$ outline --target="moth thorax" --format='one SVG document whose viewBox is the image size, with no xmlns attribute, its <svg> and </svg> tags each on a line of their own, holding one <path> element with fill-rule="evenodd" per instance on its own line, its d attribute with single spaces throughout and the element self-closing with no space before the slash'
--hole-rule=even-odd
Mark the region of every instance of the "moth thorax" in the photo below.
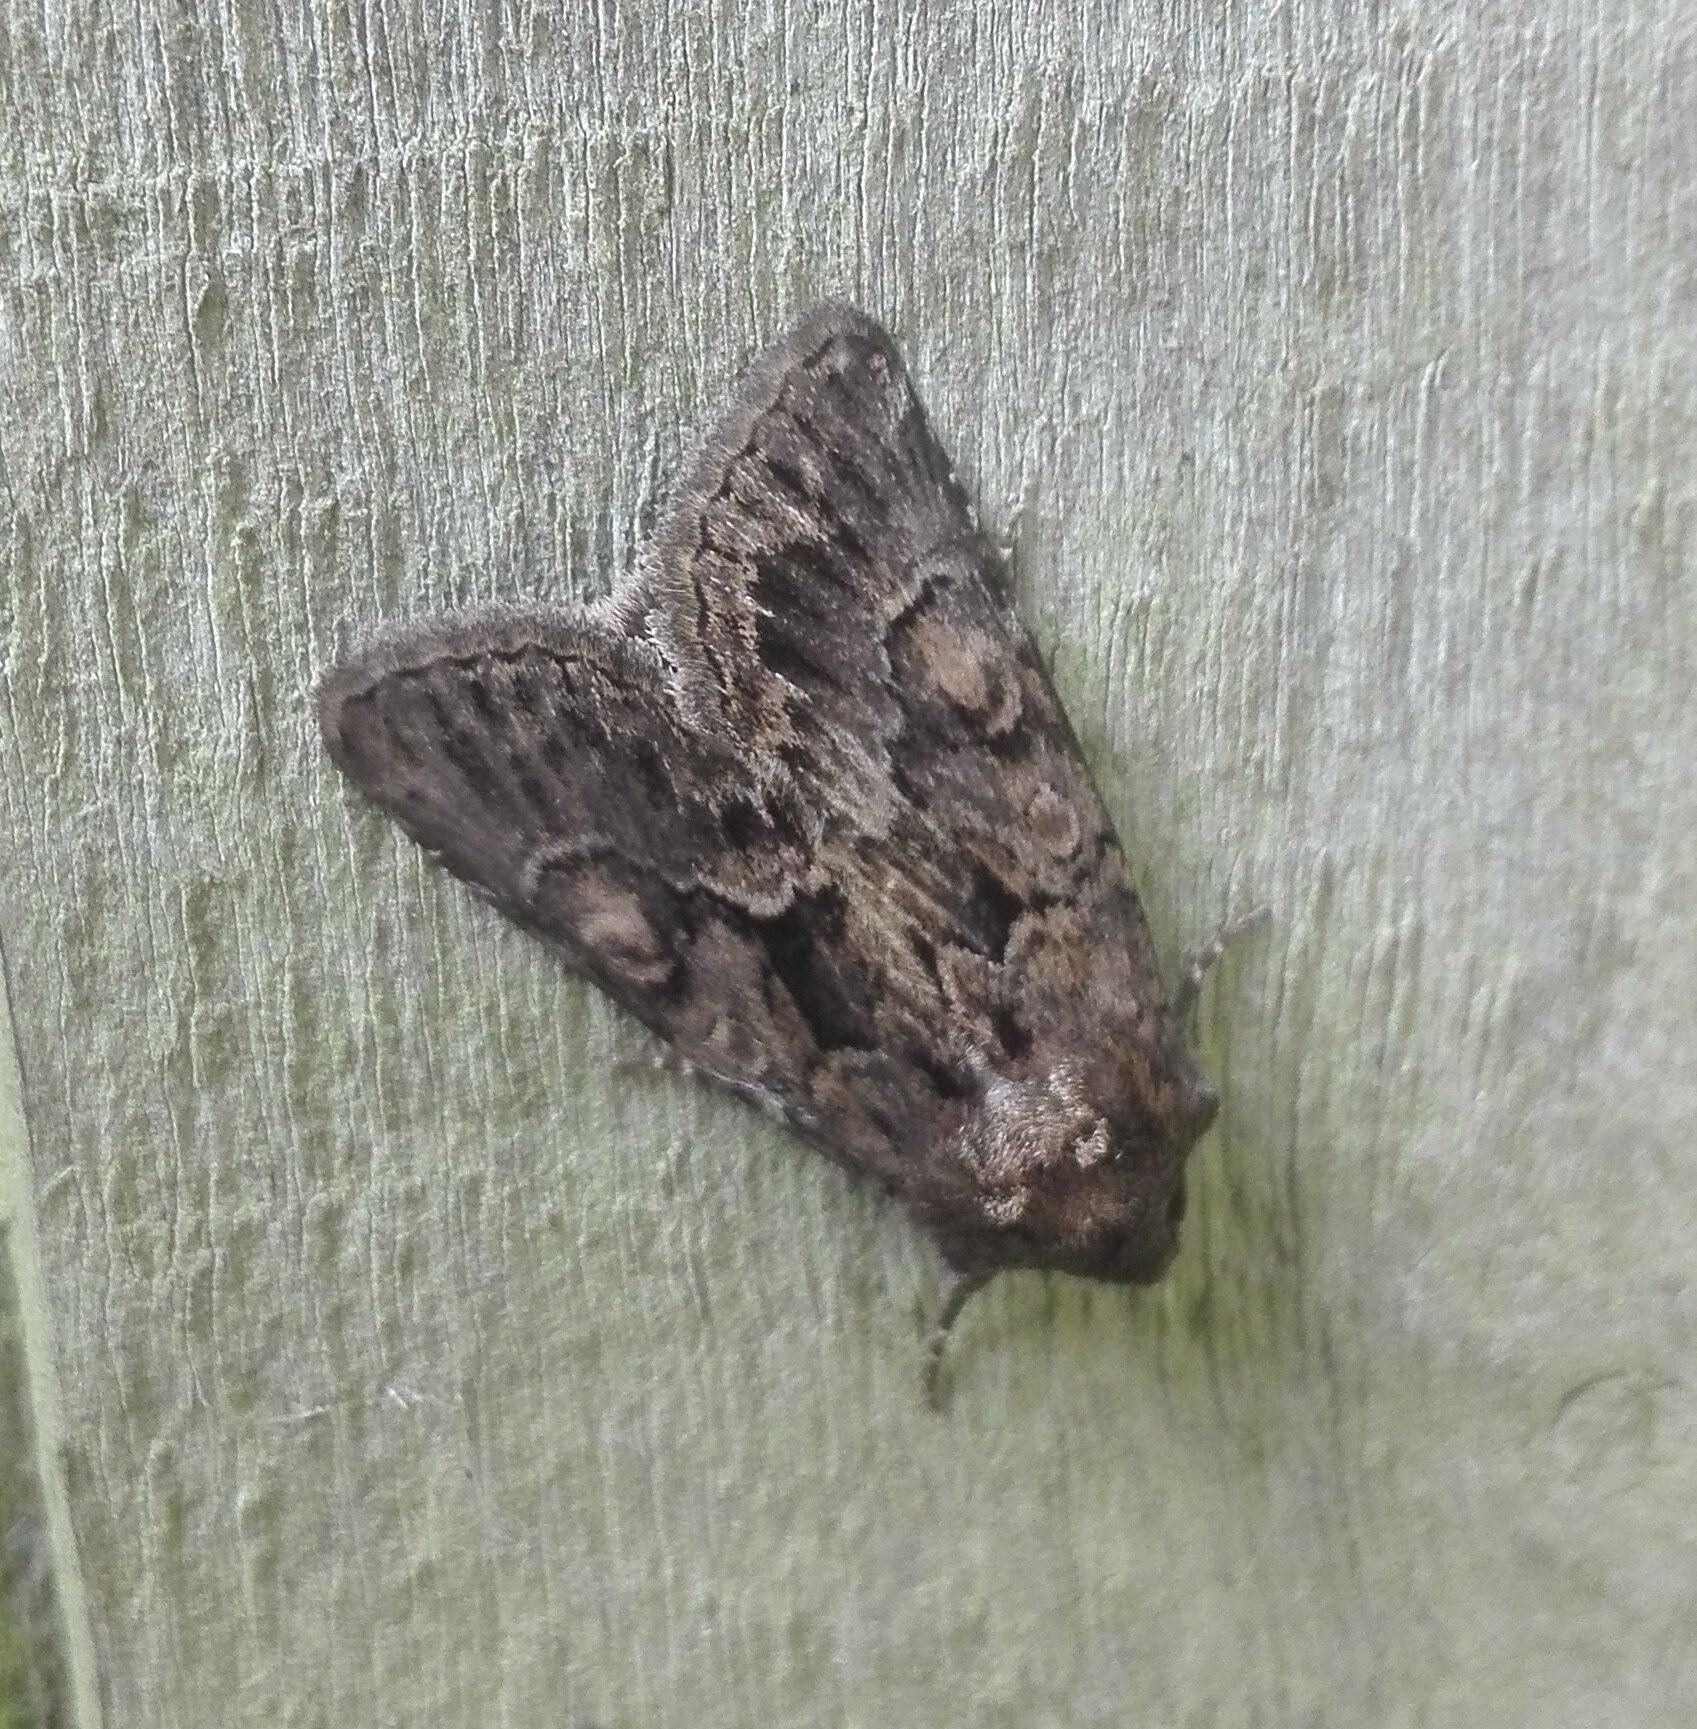
<svg viewBox="0 0 1697 1729">
<path fill-rule="evenodd" d="M 1105 1114 L 1092 1103 L 1073 1064 L 1062 1064 L 1042 1075 L 1026 1078 L 993 1077 L 985 1087 L 980 1107 L 962 1133 L 962 1154 L 979 1176 L 991 1185 L 1021 1186 L 1045 1172 L 1093 1168 L 1110 1158 L 1114 1150 L 1111 1126 Z"/>
</svg>

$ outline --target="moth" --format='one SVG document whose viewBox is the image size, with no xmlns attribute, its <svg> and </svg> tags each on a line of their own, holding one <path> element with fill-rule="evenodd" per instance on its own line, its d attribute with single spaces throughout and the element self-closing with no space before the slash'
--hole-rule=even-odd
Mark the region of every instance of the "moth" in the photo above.
<svg viewBox="0 0 1697 1729">
<path fill-rule="evenodd" d="M 817 308 L 755 362 L 668 502 L 632 570 L 607 598 L 590 606 L 487 611 L 431 620 L 385 635 L 328 673 L 315 695 L 323 741 L 338 768 L 418 842 L 664 1040 L 687 1064 L 775 1112 L 822 1153 L 879 1183 L 937 1244 L 948 1276 L 923 1361 L 933 1403 L 945 1338 L 969 1295 L 1002 1269 L 1039 1268 L 1125 1285 L 1156 1281 L 1172 1262 L 1185 1209 L 1186 1155 L 1215 1118 L 1218 1097 L 1189 1054 L 1183 1025 L 1199 979 L 1232 927 L 1198 956 L 1169 996 L 1124 858 L 1043 665 L 1012 610 L 1001 562 L 980 532 L 889 335 L 851 307 Z"/>
</svg>

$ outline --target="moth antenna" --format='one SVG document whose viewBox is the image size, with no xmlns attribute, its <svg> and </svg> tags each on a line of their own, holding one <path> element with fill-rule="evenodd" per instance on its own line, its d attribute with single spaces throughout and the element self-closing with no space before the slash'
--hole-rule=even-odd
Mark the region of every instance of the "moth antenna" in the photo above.
<svg viewBox="0 0 1697 1729">
<path fill-rule="evenodd" d="M 1238 937 L 1265 924 L 1270 918 L 1270 908 L 1264 903 L 1243 914 L 1223 922 L 1211 940 L 1190 955 L 1185 962 L 1180 980 L 1174 994 L 1172 1009 L 1175 1017 L 1187 1023 L 1195 1009 L 1205 975 L 1219 959 L 1227 946 Z"/>
<path fill-rule="evenodd" d="M 942 1360 L 949 1335 L 967 1301 L 994 1277 L 995 1269 L 981 1269 L 969 1272 L 950 1269 L 946 1276 L 941 1304 L 926 1341 L 922 1367 L 922 1384 L 925 1403 L 933 1411 L 941 1411 L 940 1384 Z"/>
</svg>

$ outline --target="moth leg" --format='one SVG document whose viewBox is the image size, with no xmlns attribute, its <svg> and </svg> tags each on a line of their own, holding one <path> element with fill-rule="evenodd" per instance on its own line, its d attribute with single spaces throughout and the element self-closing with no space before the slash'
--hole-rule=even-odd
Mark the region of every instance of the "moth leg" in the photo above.
<svg viewBox="0 0 1697 1729">
<path fill-rule="evenodd" d="M 1248 912 L 1223 922 L 1211 940 L 1189 956 L 1184 965 L 1172 1004 L 1173 1013 L 1180 1021 L 1188 1021 L 1196 1006 L 1204 976 L 1220 957 L 1227 945 L 1239 936 L 1266 923 L 1270 917 L 1270 908 L 1262 904 Z"/>
<path fill-rule="evenodd" d="M 994 1269 L 982 1269 L 966 1272 L 950 1268 L 946 1276 L 941 1305 L 927 1338 L 922 1363 L 922 1385 L 925 1403 L 933 1411 L 941 1410 L 940 1387 L 941 1365 L 948 1337 L 966 1302 L 994 1277 Z"/>
</svg>

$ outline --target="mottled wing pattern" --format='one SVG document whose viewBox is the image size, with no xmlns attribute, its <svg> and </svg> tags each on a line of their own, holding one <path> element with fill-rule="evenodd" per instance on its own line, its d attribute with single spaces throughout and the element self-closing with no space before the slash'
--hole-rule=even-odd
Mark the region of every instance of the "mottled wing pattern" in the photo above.
<svg viewBox="0 0 1697 1729">
<path fill-rule="evenodd" d="M 910 1129 L 893 1132 L 905 1198 L 911 1177 L 935 1187 L 946 1173 L 907 1158 L 914 1135 L 955 1135 L 994 1075 L 1018 1077 L 1052 1064 L 1056 1041 L 1082 1051 L 1122 1030 L 1166 1037 L 1154 953 L 1116 842 L 1044 670 L 1009 603 L 1001 568 L 979 531 L 889 336 L 850 308 L 824 307 L 757 362 L 668 509 L 631 600 L 676 673 L 681 702 L 706 726 L 731 740 L 803 811 L 812 846 L 811 871 L 797 886 L 794 926 L 831 935 L 828 944 L 799 945 L 783 959 L 785 984 L 816 1025 L 824 1075 L 848 1068 L 858 1084 L 831 1090 L 899 1099 Z M 950 1187 L 936 1211 L 956 1209 L 962 1196 Z M 967 1181 L 982 1200 L 985 1172 L 972 1170 Z"/>
<path fill-rule="evenodd" d="M 487 615 L 431 624 L 379 643 L 332 673 L 319 692 L 320 722 L 336 764 L 427 847 L 709 1073 L 770 1101 L 839 1161 L 874 1173 L 924 1221 L 958 1267 L 1042 1263 L 1113 1277 L 1151 1277 L 1170 1251 L 1171 1224 L 1154 1221 L 1182 1154 L 1213 1108 L 1168 1025 L 1143 917 L 1073 739 L 891 342 L 848 308 L 825 307 L 757 362 L 670 504 L 634 575 L 604 605 L 575 612 Z"/>
<path fill-rule="evenodd" d="M 849 308 L 829 306 L 814 313 L 756 361 L 667 507 L 631 591 L 651 618 L 656 645 L 676 669 L 679 697 L 688 712 L 756 757 L 782 753 L 803 770 L 804 798 L 821 810 L 875 807 L 888 796 L 883 747 L 904 725 L 885 644 L 892 625 L 924 598 L 938 568 L 977 550 L 971 515 L 887 335 Z"/>
<path fill-rule="evenodd" d="M 481 890 L 509 917 L 561 948 L 570 962 L 692 1059 L 736 1085 L 789 1098 L 782 1077 L 806 1069 L 805 1028 L 777 993 L 768 991 L 746 943 L 746 921 L 783 911 L 808 855 L 800 837 L 755 816 L 740 757 L 679 721 L 650 649 L 585 613 L 491 613 L 466 616 L 392 634 L 336 668 L 319 686 L 318 707 L 326 745 L 339 768 L 449 869 Z"/>
</svg>

